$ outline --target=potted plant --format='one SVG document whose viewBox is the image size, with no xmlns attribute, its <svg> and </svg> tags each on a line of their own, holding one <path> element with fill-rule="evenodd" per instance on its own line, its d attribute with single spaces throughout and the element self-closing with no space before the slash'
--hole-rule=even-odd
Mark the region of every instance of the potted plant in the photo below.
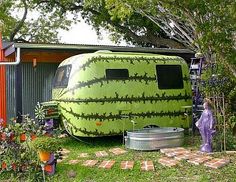
<svg viewBox="0 0 236 182">
<path fill-rule="evenodd" d="M 42 136 L 41 137 L 37 137 L 35 140 L 31 141 L 31 145 L 33 149 L 34 149 L 38 152 L 40 160 L 46 162 L 50 159 L 50 154 L 51 154 L 59 150 L 60 148 L 60 143 L 58 139 L 52 137 Z"/>
</svg>

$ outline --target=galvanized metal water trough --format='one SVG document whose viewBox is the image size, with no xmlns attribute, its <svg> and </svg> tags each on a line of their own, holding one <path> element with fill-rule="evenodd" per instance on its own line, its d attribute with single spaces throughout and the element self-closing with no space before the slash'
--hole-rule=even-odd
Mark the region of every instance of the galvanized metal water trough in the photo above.
<svg viewBox="0 0 236 182">
<path fill-rule="evenodd" d="M 178 147 L 182 145 L 183 145 L 184 139 L 184 129 L 180 128 L 164 127 L 162 128 L 146 128 L 139 130 L 129 131 L 127 132 L 127 136 L 125 138 L 125 144 L 126 148 L 137 150 L 146 150 L 144 151 L 153 150 L 157 150 L 163 148 Z"/>
</svg>

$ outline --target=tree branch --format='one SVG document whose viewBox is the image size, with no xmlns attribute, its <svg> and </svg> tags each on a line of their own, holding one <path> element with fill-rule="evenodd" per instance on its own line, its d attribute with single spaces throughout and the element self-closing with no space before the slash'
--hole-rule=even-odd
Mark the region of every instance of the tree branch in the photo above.
<svg viewBox="0 0 236 182">
<path fill-rule="evenodd" d="M 10 41 L 13 41 L 14 39 L 14 38 L 18 32 L 24 24 L 24 22 L 25 22 L 28 11 L 28 6 L 26 2 L 26 0 L 22 0 L 22 2 L 24 5 L 24 12 L 23 16 L 21 20 L 16 26 L 13 30 L 11 34 L 10 35 Z"/>
</svg>

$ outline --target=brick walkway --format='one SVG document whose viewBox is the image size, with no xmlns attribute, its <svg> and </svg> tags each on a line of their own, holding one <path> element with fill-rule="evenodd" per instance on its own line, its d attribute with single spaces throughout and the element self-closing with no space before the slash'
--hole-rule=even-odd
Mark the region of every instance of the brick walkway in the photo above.
<svg viewBox="0 0 236 182">
<path fill-rule="evenodd" d="M 91 167 L 95 166 L 98 162 L 98 160 L 86 160 L 82 165 L 86 166 Z"/>
<path fill-rule="evenodd" d="M 204 166 L 210 167 L 216 169 L 220 168 L 230 163 L 230 160 L 226 159 L 220 159 L 216 158 L 212 160 L 205 163 Z"/>
<path fill-rule="evenodd" d="M 172 167 L 177 165 L 179 162 L 179 161 L 166 157 L 163 157 L 159 159 L 158 162 L 164 166 Z"/>
<path fill-rule="evenodd" d="M 95 152 L 95 155 L 98 157 L 104 157 L 108 156 L 108 153 L 105 151 L 97 151 L 99 152 Z"/>
<path fill-rule="evenodd" d="M 78 157 L 80 158 L 84 158 L 89 157 L 88 153 L 81 153 L 81 155 L 80 153 Z"/>
<path fill-rule="evenodd" d="M 97 167 L 102 168 L 111 169 L 112 167 L 115 163 L 115 162 L 116 161 L 112 160 L 105 161 L 107 160 L 104 161 Z"/>
<path fill-rule="evenodd" d="M 194 151 L 192 152 L 183 148 L 179 147 L 175 148 L 171 148 L 161 149 L 160 152 L 168 157 L 160 158 L 158 162 L 165 166 L 174 166 L 178 164 L 177 159 L 178 161 L 183 160 L 188 160 L 186 161 L 192 164 L 197 165 L 203 164 L 205 166 L 212 168 L 217 169 L 226 165 L 229 164 L 230 160 L 226 159 L 220 159 L 214 158 L 204 153 L 194 152 Z M 172 158 L 173 156 L 174 158 L 174 159 Z"/>
<path fill-rule="evenodd" d="M 111 152 L 116 155 L 120 155 L 126 153 L 127 151 L 120 148 L 112 148 L 114 149 L 110 149 L 109 152 Z"/>
<path fill-rule="evenodd" d="M 213 158 L 212 156 L 207 155 L 207 154 L 194 151 L 191 151 L 181 147 L 176 147 L 178 148 L 171 148 L 161 149 L 160 152 L 166 156 L 161 157 L 158 159 L 158 163 L 164 166 L 171 167 L 173 167 L 177 165 L 182 161 L 180 160 L 185 160 L 190 163 L 196 165 L 204 165 L 204 166 L 216 169 L 220 168 L 230 163 L 230 160 L 226 159 Z M 113 160 L 105 160 L 101 161 L 97 160 L 87 160 L 82 163 L 83 166 L 86 166 L 91 167 L 96 166 L 99 168 L 111 169 L 117 161 Z M 96 157 L 107 157 L 111 154 L 115 155 L 119 155 L 127 153 L 127 151 L 123 149 L 119 148 L 113 148 L 109 150 L 110 154 L 105 151 L 101 151 L 95 152 Z M 155 167 L 153 161 L 148 160 L 146 161 L 141 161 L 141 171 L 154 171 Z M 132 170 L 136 162 L 132 161 L 121 161 L 120 164 L 120 169 L 127 170 Z M 63 149 L 63 160 L 67 158 L 70 151 L 66 149 Z M 77 157 L 82 158 L 89 157 L 89 153 L 82 153 Z M 71 160 L 67 162 L 69 163 L 67 164 L 76 164 L 80 162 L 82 160 Z"/>
<path fill-rule="evenodd" d="M 141 170 L 144 171 L 154 171 L 154 166 L 152 161 L 142 161 L 141 164 Z"/>
<path fill-rule="evenodd" d="M 134 161 L 122 161 L 120 167 L 122 169 L 133 169 L 134 163 Z"/>
</svg>

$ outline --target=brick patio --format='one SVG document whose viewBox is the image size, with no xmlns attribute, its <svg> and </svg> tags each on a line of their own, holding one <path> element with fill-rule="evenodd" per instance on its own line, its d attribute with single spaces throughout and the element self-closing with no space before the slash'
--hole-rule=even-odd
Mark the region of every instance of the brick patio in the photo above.
<svg viewBox="0 0 236 182">
<path fill-rule="evenodd" d="M 98 160 L 87 160 L 81 165 L 91 167 L 95 166 L 98 162 Z"/>
<path fill-rule="evenodd" d="M 199 165 L 203 163 L 212 159 L 212 157 L 211 156 L 203 155 L 201 156 L 195 157 L 188 160 L 186 160 L 190 163 L 197 165 Z"/>
<path fill-rule="evenodd" d="M 98 167 L 100 168 L 111 169 L 112 167 L 115 163 L 115 161 L 113 160 L 106 160 L 102 162 Z"/>
<path fill-rule="evenodd" d="M 163 155 L 164 154 L 176 151 L 187 150 L 185 148 L 181 147 L 177 147 L 173 148 L 168 148 L 160 149 L 160 151 Z"/>
<path fill-rule="evenodd" d="M 228 159 L 222 159 L 216 158 L 214 159 L 213 159 L 205 163 L 204 166 L 205 166 L 216 169 L 220 168 L 230 163 L 230 160 Z"/>
<path fill-rule="evenodd" d="M 95 155 L 98 157 L 103 157 L 108 156 L 108 153 L 105 151 L 97 151 L 99 152 L 95 152 Z"/>
<path fill-rule="evenodd" d="M 120 167 L 122 169 L 133 169 L 134 163 L 134 161 L 122 161 Z"/>
<path fill-rule="evenodd" d="M 141 170 L 144 171 L 154 171 L 154 166 L 152 161 L 142 161 L 141 164 Z"/>
<path fill-rule="evenodd" d="M 199 154 L 195 153 L 185 153 L 187 154 L 183 154 L 175 156 L 173 157 L 177 160 L 186 160 L 199 157 Z"/>
<path fill-rule="evenodd" d="M 67 149 L 63 148 L 61 152 L 62 155 L 65 155 L 70 153 L 71 152 Z"/>
<path fill-rule="evenodd" d="M 179 161 L 166 157 L 163 157 L 159 159 L 158 162 L 164 166 L 172 167 L 177 165 L 179 162 Z"/>
<path fill-rule="evenodd" d="M 178 150 L 174 150 L 170 152 L 165 153 L 166 156 L 171 157 L 182 155 L 186 154 L 190 154 L 191 152 L 189 150 L 183 149 L 176 149 Z"/>
</svg>

